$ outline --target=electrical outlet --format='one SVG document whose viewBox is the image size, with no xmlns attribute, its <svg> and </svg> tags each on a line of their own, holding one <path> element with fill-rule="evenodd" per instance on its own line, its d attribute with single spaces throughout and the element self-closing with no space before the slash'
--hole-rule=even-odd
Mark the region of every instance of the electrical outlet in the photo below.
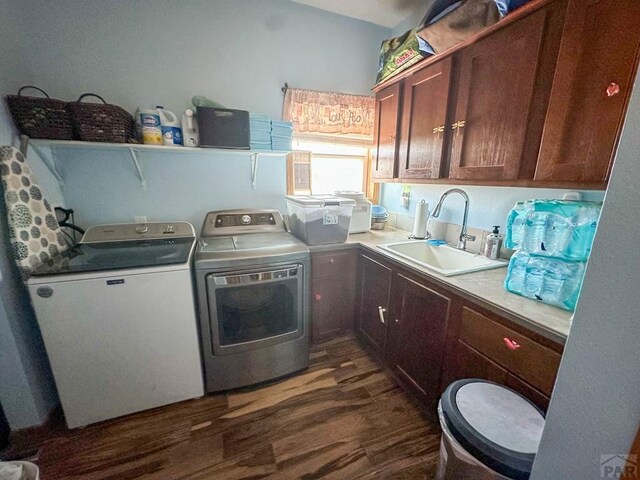
<svg viewBox="0 0 640 480">
<path fill-rule="evenodd" d="M 135 223 L 147 223 L 147 218 L 145 215 L 141 215 L 139 216 L 134 216 L 134 219 Z"/>
</svg>

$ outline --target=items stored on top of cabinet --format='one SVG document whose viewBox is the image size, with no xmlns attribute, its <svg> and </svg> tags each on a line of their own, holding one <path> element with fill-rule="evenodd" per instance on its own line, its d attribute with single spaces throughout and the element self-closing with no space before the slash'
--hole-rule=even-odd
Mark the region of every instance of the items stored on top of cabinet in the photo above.
<svg viewBox="0 0 640 480">
<path fill-rule="evenodd" d="M 470 0 L 466 1 L 446 0 L 432 3 L 422 21 L 420 25 L 399 36 L 382 41 L 379 62 L 379 67 L 376 83 L 382 82 L 407 69 L 424 58 L 444 51 L 460 43 L 498 21 L 502 17 L 526 3 L 530 0 Z"/>
<path fill-rule="evenodd" d="M 375 88 L 377 104 L 376 127 L 377 156 L 372 177 L 380 181 L 404 181 L 432 183 L 445 183 L 604 188 L 624 117 L 640 48 L 640 5 L 631 0 L 612 2 L 608 0 L 534 0 L 480 34 L 438 56 L 427 59 Z"/>
</svg>

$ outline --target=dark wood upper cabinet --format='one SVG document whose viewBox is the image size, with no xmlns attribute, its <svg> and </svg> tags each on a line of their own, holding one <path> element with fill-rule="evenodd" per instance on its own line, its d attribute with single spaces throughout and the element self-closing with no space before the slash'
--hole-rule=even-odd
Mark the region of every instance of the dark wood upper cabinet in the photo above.
<svg viewBox="0 0 640 480">
<path fill-rule="evenodd" d="M 443 60 L 418 71 L 403 82 L 403 100 L 400 143 L 399 152 L 399 177 L 407 179 L 436 179 L 446 175 L 443 161 L 447 156 L 445 150 L 445 136 L 450 135 L 447 126 L 447 110 L 448 106 L 451 76 L 451 56 Z"/>
<path fill-rule="evenodd" d="M 559 32 L 549 31 L 549 26 L 555 26 L 552 9 L 543 8 L 463 50 L 460 55 L 459 84 L 453 122 L 448 127 L 453 131 L 450 176 L 457 179 L 496 180 L 513 180 L 532 177 L 538 150 L 527 149 L 527 142 L 539 143 L 543 125 L 543 117 L 534 115 L 544 95 L 540 88 L 552 79 L 552 71 L 542 65 L 550 61 L 548 55 L 554 52 L 551 35 L 555 35 L 555 42 L 559 44 Z M 539 76 L 543 73 L 547 75 L 547 82 Z"/>
<path fill-rule="evenodd" d="M 376 88 L 378 106 L 376 133 L 377 154 L 373 177 L 379 180 L 397 179 L 419 183 L 454 183 L 483 185 L 546 186 L 573 188 L 605 188 L 622 128 L 631 91 L 640 60 L 640 2 L 632 0 L 534 0 L 476 36 L 437 56 L 428 58 Z"/>
<path fill-rule="evenodd" d="M 399 378 L 418 398 L 423 404 L 431 409 L 435 409 L 439 396 L 438 391 L 447 324 L 451 299 L 431 288 L 423 282 L 419 283 L 402 274 L 394 274 L 392 288 L 392 304 L 387 336 L 386 355 L 389 364 Z"/>
<path fill-rule="evenodd" d="M 400 95 L 400 84 L 396 83 L 381 91 L 376 94 L 376 117 L 375 122 L 374 137 L 376 148 L 376 154 L 372 171 L 372 177 L 376 179 L 392 179 L 396 174 L 396 160 L 398 152 L 398 138 Z"/>
<path fill-rule="evenodd" d="M 366 256 L 360 256 L 359 285 L 358 332 L 363 339 L 381 355 L 384 351 L 388 319 L 391 287 L 391 269 L 384 265 Z"/>
<path fill-rule="evenodd" d="M 605 182 L 608 178 L 611 163 L 624 119 L 626 108 L 635 77 L 640 46 L 640 2 L 636 0 L 570 0 L 567 15 L 566 24 L 559 55 L 535 177 L 536 180 L 587 182 Z"/>
</svg>

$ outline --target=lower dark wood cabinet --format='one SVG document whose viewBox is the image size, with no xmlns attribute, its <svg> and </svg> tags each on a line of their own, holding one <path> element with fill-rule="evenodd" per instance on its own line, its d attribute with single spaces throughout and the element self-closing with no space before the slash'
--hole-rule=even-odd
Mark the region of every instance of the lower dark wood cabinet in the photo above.
<svg viewBox="0 0 640 480">
<path fill-rule="evenodd" d="M 312 254 L 311 316 L 311 342 L 316 343 L 321 343 L 336 337 L 354 329 L 356 277 L 357 248 L 328 252 L 316 253 Z"/>
<path fill-rule="evenodd" d="M 387 335 L 386 358 L 391 368 L 399 378 L 426 407 L 435 408 L 439 397 L 439 384 L 446 330 L 450 308 L 451 298 L 440 293 L 400 273 L 393 275 L 392 286 L 392 302 Z"/>
<path fill-rule="evenodd" d="M 433 415 L 443 389 L 456 380 L 466 378 L 481 378 L 505 385 L 521 393 L 543 410 L 547 408 L 557 373 L 563 347 L 478 305 L 474 302 L 451 292 L 443 286 L 375 253 L 367 251 L 359 256 L 356 307 L 356 331 L 360 340 L 381 358 L 408 392 Z M 326 282 L 327 293 L 338 299 L 340 287 Z M 331 321 L 327 321 L 324 328 L 329 332 L 334 330 Z M 317 312 L 326 315 L 327 310 L 318 305 Z M 335 309 L 343 308 L 336 304 Z"/>
<path fill-rule="evenodd" d="M 360 256 L 359 274 L 358 311 L 358 333 L 361 338 L 380 355 L 384 354 L 391 289 L 391 269 L 367 256 Z"/>
<path fill-rule="evenodd" d="M 355 288 L 355 276 L 342 276 L 313 279 L 312 296 L 312 307 L 311 311 L 312 317 L 312 342 L 321 343 L 353 329 Z"/>
</svg>

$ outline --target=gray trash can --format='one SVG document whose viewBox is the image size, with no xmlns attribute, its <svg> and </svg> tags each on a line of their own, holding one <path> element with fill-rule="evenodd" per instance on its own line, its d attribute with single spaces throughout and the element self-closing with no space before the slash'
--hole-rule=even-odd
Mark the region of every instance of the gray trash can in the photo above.
<svg viewBox="0 0 640 480">
<path fill-rule="evenodd" d="M 543 413 L 527 399 L 510 389 L 496 383 L 478 379 L 467 379 L 454 382 L 443 393 L 438 408 L 440 423 L 443 432 L 440 449 L 440 459 L 435 480 L 515 480 L 528 479 L 535 456 L 537 452 L 545 421 Z"/>
<path fill-rule="evenodd" d="M 22 461 L 0 462 L 0 480 L 39 480 L 39 470 L 37 466 L 30 462 Z"/>
</svg>

